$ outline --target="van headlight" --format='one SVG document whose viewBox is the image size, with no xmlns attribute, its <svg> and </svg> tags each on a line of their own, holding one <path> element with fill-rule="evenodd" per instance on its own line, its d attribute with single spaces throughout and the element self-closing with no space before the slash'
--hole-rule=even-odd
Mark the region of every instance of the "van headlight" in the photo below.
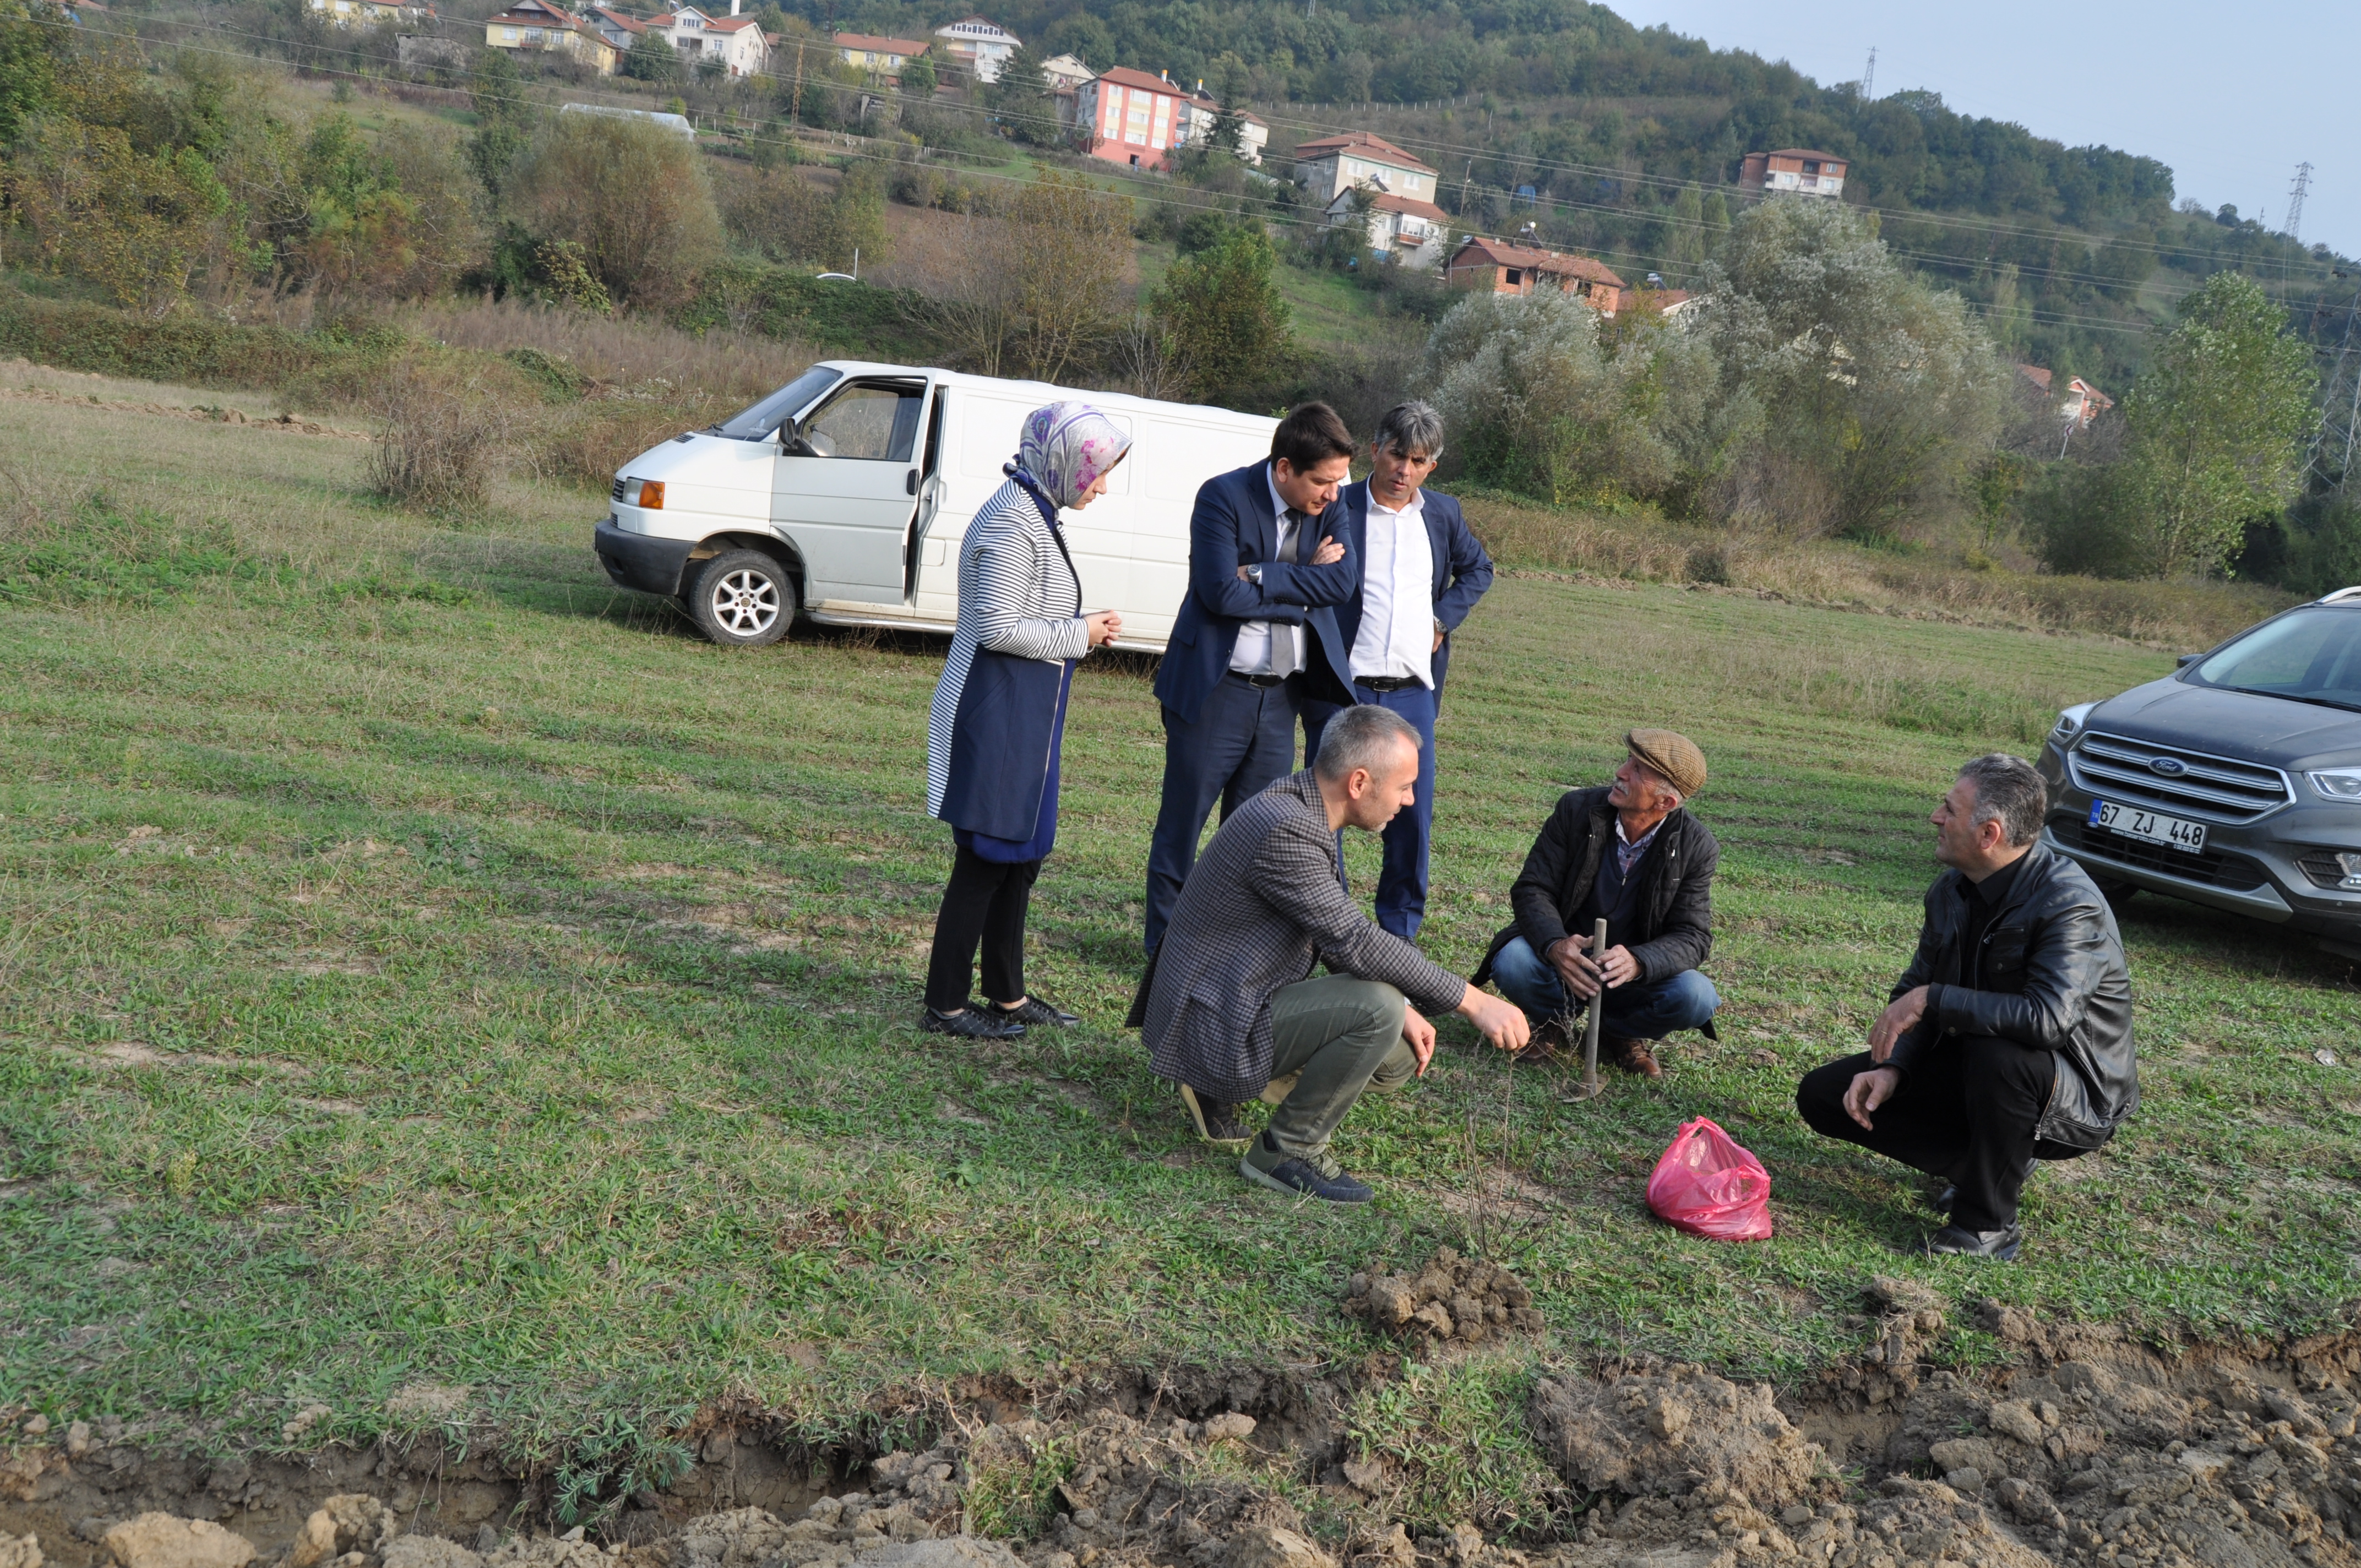
<svg viewBox="0 0 2361 1568">
<path fill-rule="evenodd" d="M 627 480 L 627 488 L 635 491 L 634 504 L 643 510 L 664 510 L 665 488 L 664 482 L 651 480 Z"/>
<path fill-rule="evenodd" d="M 2325 799 L 2339 802 L 2361 802 L 2361 769 L 2308 771 L 2305 776 L 2316 793 Z"/>
<path fill-rule="evenodd" d="M 2068 707 L 2061 711 L 2050 733 L 2050 738 L 2061 751 L 2069 747 L 2083 729 L 2089 715 L 2098 704 L 2084 703 Z"/>
</svg>

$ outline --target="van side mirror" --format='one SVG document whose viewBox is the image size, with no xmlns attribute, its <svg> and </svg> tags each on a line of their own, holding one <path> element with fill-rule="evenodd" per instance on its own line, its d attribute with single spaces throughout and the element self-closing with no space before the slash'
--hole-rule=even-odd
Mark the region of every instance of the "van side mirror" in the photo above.
<svg viewBox="0 0 2361 1568">
<path fill-rule="evenodd" d="M 805 456 L 818 455 L 806 439 L 798 422 L 791 419 L 783 423 L 779 433 L 782 455 Z"/>
</svg>

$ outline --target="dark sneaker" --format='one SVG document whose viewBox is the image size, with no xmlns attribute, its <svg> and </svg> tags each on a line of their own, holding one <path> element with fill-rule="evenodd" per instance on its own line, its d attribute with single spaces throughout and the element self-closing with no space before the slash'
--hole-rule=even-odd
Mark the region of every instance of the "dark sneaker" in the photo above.
<svg viewBox="0 0 2361 1568">
<path fill-rule="evenodd" d="M 1955 1182 L 1945 1185 L 1933 1201 L 1932 1207 L 1936 1212 L 1948 1216 L 1956 1206 L 1958 1190 Z M 2029 1180 L 2037 1169 L 2040 1162 L 2037 1157 L 2027 1157 L 2022 1180 Z"/>
<path fill-rule="evenodd" d="M 1000 1010 L 972 1003 L 962 1010 L 946 1014 L 927 1007 L 921 1020 L 922 1031 L 967 1038 L 994 1040 L 1013 1039 L 1027 1032 L 1023 1024 L 990 1015 Z"/>
<path fill-rule="evenodd" d="M 1254 1131 L 1238 1119 L 1237 1106 L 1199 1096 L 1192 1087 L 1183 1082 L 1178 1086 L 1180 1099 L 1193 1130 L 1201 1141 L 1227 1152 L 1243 1152 L 1254 1137 Z"/>
<path fill-rule="evenodd" d="M 1266 1132 L 1240 1161 L 1240 1173 L 1250 1181 L 1286 1194 L 1310 1196 L 1338 1204 L 1367 1203 L 1374 1195 L 1373 1189 L 1345 1175 L 1339 1164 L 1323 1150 L 1315 1160 L 1280 1156 Z M 1267 1170 L 1257 1165 L 1257 1157 L 1276 1162 Z"/>
<path fill-rule="evenodd" d="M 2004 1262 L 2012 1261 L 2017 1256 L 2022 1242 L 2022 1230 L 2015 1224 L 1998 1231 L 1972 1232 L 1947 1224 L 1927 1240 L 1925 1249 L 1928 1255 L 1982 1257 Z"/>
<path fill-rule="evenodd" d="M 1605 1036 L 1602 1040 L 1602 1054 L 1610 1056 L 1617 1065 L 1624 1069 L 1651 1080 L 1661 1080 L 1664 1071 L 1653 1055 L 1648 1041 L 1642 1039 Z"/>
<path fill-rule="evenodd" d="M 1080 1021 L 1077 1015 L 1063 1011 L 1035 992 L 1015 1008 L 1005 1007 L 995 1002 L 990 1005 L 989 1011 L 1000 1018 L 1024 1025 L 1058 1026 L 1072 1025 Z"/>
</svg>

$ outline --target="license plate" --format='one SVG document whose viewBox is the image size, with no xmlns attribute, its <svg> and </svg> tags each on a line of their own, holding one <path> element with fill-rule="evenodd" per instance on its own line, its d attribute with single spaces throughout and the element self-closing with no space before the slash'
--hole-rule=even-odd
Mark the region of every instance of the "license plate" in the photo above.
<svg viewBox="0 0 2361 1568">
<path fill-rule="evenodd" d="M 2115 803 L 2094 801 L 2087 823 L 2123 836 L 2162 844 L 2193 854 L 2203 852 L 2206 825 Z"/>
</svg>

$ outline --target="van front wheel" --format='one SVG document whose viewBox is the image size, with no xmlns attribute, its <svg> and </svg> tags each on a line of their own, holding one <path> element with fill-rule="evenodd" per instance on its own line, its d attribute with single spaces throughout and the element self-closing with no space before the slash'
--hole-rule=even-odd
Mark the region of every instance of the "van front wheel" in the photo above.
<svg viewBox="0 0 2361 1568">
<path fill-rule="evenodd" d="M 684 598 L 687 610 L 702 632 L 713 642 L 731 646 L 763 646 L 777 641 L 791 626 L 796 603 L 792 579 L 775 558 L 760 551 L 729 550 L 700 564 Z"/>
</svg>

